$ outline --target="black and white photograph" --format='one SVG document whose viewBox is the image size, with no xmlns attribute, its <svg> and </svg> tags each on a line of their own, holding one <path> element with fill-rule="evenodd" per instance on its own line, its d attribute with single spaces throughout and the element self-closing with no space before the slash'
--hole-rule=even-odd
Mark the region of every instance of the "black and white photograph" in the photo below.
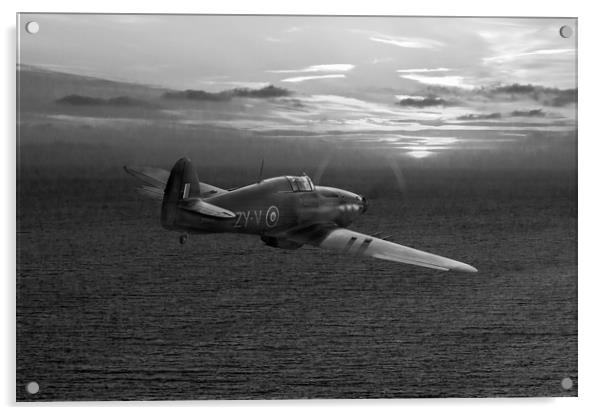
<svg viewBox="0 0 602 415">
<path fill-rule="evenodd" d="M 578 185 L 577 58 L 578 19 L 574 17 L 483 17 L 21 13 L 17 15 L 16 226 L 16 401 L 159 401 L 544 397 L 578 397 L 577 208 Z"/>
</svg>

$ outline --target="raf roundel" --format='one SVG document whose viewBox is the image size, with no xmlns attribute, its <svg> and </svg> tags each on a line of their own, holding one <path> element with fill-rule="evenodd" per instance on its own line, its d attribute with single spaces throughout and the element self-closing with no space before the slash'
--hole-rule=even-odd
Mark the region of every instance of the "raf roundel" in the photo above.
<svg viewBox="0 0 602 415">
<path fill-rule="evenodd" d="M 279 211 L 277 207 L 276 206 L 272 206 L 267 210 L 266 215 L 266 225 L 271 228 L 277 225 L 279 218 Z"/>
</svg>

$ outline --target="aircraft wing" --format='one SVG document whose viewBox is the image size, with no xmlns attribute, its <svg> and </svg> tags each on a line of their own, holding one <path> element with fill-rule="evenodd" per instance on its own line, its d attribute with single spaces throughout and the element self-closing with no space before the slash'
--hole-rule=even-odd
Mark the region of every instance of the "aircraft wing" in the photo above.
<svg viewBox="0 0 602 415">
<path fill-rule="evenodd" d="M 394 262 L 410 264 L 445 271 L 477 272 L 477 269 L 467 264 L 454 260 L 401 245 L 347 229 L 334 226 L 314 225 L 284 237 L 299 243 L 307 243 L 315 246 L 339 251 L 355 255 L 361 255 Z"/>
<path fill-rule="evenodd" d="M 144 194 L 162 201 L 164 189 L 169 178 L 170 172 L 163 169 L 151 167 L 145 167 L 123 166 L 126 172 L 140 180 L 146 185 L 139 190 Z M 229 192 L 226 190 L 201 182 L 199 182 L 201 197 L 208 197 Z"/>
</svg>

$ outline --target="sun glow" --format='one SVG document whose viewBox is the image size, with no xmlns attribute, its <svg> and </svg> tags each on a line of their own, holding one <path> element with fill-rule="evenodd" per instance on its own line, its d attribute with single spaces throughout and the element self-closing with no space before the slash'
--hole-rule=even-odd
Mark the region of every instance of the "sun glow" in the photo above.
<svg viewBox="0 0 602 415">
<path fill-rule="evenodd" d="M 413 158 L 420 159 L 428 157 L 434 154 L 432 151 L 424 150 L 415 150 L 405 153 L 408 155 Z"/>
</svg>

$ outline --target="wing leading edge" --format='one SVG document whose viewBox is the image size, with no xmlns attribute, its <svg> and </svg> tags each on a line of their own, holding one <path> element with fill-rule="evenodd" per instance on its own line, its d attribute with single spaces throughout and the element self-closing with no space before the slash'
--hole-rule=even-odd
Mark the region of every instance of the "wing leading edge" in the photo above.
<svg viewBox="0 0 602 415">
<path fill-rule="evenodd" d="M 464 263 L 444 257 L 404 246 L 395 243 L 357 232 L 327 224 L 321 225 L 317 224 L 305 228 L 299 229 L 287 235 L 281 235 L 281 237 L 300 243 L 306 243 L 319 247 L 356 255 L 360 255 L 394 262 L 403 263 L 445 271 L 477 272 L 476 268 Z"/>
</svg>

